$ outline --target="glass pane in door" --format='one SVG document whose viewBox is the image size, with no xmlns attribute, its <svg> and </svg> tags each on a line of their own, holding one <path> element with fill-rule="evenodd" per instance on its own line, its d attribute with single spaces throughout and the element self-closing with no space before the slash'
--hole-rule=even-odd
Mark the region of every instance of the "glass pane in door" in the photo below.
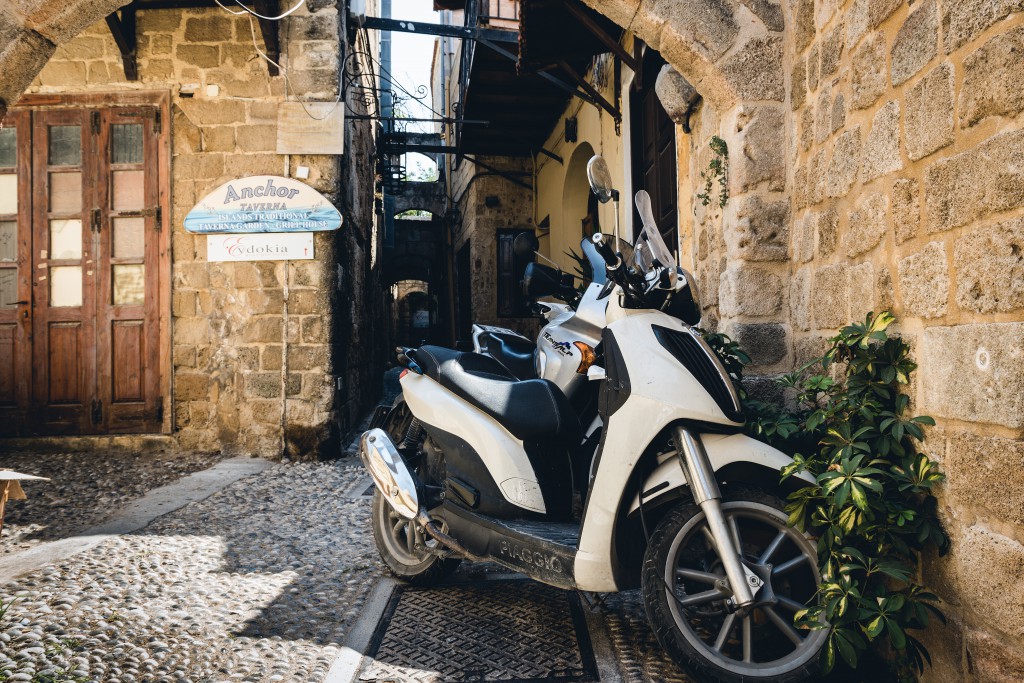
<svg viewBox="0 0 1024 683">
<path fill-rule="evenodd" d="M 60 259 L 77 260 L 82 258 L 82 221 L 78 219 L 57 219 L 50 221 L 50 259 Z"/>
<path fill-rule="evenodd" d="M 111 134 L 111 158 L 113 164 L 134 164 L 143 162 L 143 124 L 113 124 Z"/>
<path fill-rule="evenodd" d="M 140 305 L 144 303 L 145 268 L 144 264 L 132 264 L 128 265 L 113 265 L 113 305 Z"/>
<path fill-rule="evenodd" d="M 0 221 L 0 262 L 15 262 L 18 256 L 17 237 L 17 222 L 12 220 Z"/>
<path fill-rule="evenodd" d="M 18 192 L 17 175 L 13 173 L 8 173 L 4 174 L 0 174 L 0 214 L 16 214 L 18 211 Z"/>
<path fill-rule="evenodd" d="M 145 219 L 140 217 L 113 218 L 113 258 L 141 259 L 144 257 L 144 237 Z"/>
<path fill-rule="evenodd" d="M 15 308 L 17 304 L 17 267 L 5 267 L 0 269 L 0 309 L 4 309 Z"/>
<path fill-rule="evenodd" d="M 48 154 L 49 164 L 53 166 L 76 166 L 81 164 L 81 128 L 77 125 L 49 126 L 49 145 Z"/>
<path fill-rule="evenodd" d="M 17 134 L 15 129 L 7 127 L 0 130 L 0 167 L 13 167 L 16 163 L 16 152 Z"/>
<path fill-rule="evenodd" d="M 50 268 L 50 277 L 51 281 L 50 292 L 50 307 L 77 307 L 82 305 L 83 293 L 82 270 L 81 266 L 61 266 Z"/>
<path fill-rule="evenodd" d="M 76 213 L 81 211 L 82 205 L 82 172 L 66 172 L 64 173 L 50 173 L 50 196 L 49 203 L 51 212 L 58 213 Z"/>
<path fill-rule="evenodd" d="M 113 171 L 113 209 L 119 211 L 125 211 L 140 210 L 144 208 L 145 184 L 145 170 L 132 170 L 130 171 Z"/>
</svg>

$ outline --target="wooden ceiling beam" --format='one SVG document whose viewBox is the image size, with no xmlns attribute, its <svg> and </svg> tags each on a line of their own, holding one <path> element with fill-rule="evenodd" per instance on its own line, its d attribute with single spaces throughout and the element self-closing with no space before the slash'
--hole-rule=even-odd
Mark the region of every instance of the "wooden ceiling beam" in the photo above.
<svg viewBox="0 0 1024 683">
<path fill-rule="evenodd" d="M 129 81 L 137 81 L 139 77 L 137 59 L 136 7 L 133 3 L 121 8 L 120 17 L 117 12 L 112 13 L 106 17 L 106 23 L 120 52 L 125 78 Z"/>
<path fill-rule="evenodd" d="M 270 60 L 276 63 L 280 61 L 279 21 L 273 21 L 260 18 L 258 22 L 265 46 L 265 51 Z M 264 16 L 276 16 L 279 12 L 278 3 L 273 0 L 255 0 L 254 5 L 255 11 Z M 279 76 L 279 70 L 276 64 L 267 62 L 269 77 Z"/>
</svg>

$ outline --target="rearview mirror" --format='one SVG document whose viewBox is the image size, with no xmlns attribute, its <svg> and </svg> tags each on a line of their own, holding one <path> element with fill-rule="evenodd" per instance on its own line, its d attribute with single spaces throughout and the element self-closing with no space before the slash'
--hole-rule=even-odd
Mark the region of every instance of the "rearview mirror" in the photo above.
<svg viewBox="0 0 1024 683">
<path fill-rule="evenodd" d="M 601 203 L 606 203 L 610 200 L 617 199 L 618 193 L 612 186 L 612 180 L 610 170 L 606 162 L 601 155 L 596 155 L 589 160 L 587 167 L 587 175 L 591 190 L 597 197 Z"/>
<path fill-rule="evenodd" d="M 533 232 L 522 232 L 515 237 L 513 241 L 513 252 L 516 257 L 522 259 L 532 259 L 535 253 L 539 248 L 539 240 Z"/>
</svg>

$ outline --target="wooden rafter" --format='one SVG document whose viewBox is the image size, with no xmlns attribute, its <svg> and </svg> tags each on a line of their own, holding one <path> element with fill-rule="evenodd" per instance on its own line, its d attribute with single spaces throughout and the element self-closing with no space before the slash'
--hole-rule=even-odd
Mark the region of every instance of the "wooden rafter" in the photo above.
<svg viewBox="0 0 1024 683">
<path fill-rule="evenodd" d="M 266 55 L 274 62 L 280 62 L 279 22 L 260 18 L 258 22 L 265 46 Z M 279 12 L 278 3 L 273 0 L 255 0 L 254 5 L 254 10 L 264 16 L 276 16 Z M 267 63 L 269 76 L 279 76 L 279 69 L 275 64 Z"/>
<path fill-rule="evenodd" d="M 122 56 L 126 79 L 131 81 L 138 80 L 137 53 L 137 40 L 135 28 L 135 14 L 138 9 L 155 10 L 202 8 L 216 8 L 218 4 L 211 0 L 134 0 L 120 10 L 120 16 L 116 12 L 106 17 L 107 24 Z M 280 61 L 279 21 L 273 21 L 256 18 L 265 46 L 265 54 L 276 63 Z M 276 0 L 255 0 L 249 4 L 255 12 L 264 16 L 275 16 L 281 13 Z M 279 76 L 279 69 L 274 64 L 268 64 L 268 73 L 272 76 Z"/>
<path fill-rule="evenodd" d="M 582 76 L 567 62 L 563 60 L 559 64 L 560 69 L 565 73 L 585 91 L 590 97 L 593 103 L 599 106 L 611 114 L 615 121 L 621 120 L 621 114 L 617 107 L 607 101 L 599 91 Z"/>
<path fill-rule="evenodd" d="M 138 81 L 137 46 L 136 21 L 136 8 L 134 3 L 121 8 L 120 15 L 116 12 L 106 16 L 106 22 L 113 38 L 120 52 L 126 81 Z"/>
<path fill-rule="evenodd" d="M 634 58 L 620 43 L 611 36 L 581 7 L 573 2 L 567 2 L 564 6 L 587 30 L 635 72 L 639 70 L 639 64 Z"/>
</svg>

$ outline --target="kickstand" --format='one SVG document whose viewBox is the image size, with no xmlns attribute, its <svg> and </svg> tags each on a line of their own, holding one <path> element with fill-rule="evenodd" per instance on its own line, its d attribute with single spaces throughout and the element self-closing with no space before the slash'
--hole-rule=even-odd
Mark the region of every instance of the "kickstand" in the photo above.
<svg viewBox="0 0 1024 683">
<path fill-rule="evenodd" d="M 608 594 L 594 593 L 577 590 L 576 592 L 580 595 L 591 611 L 596 611 L 601 608 L 603 608 Z"/>
</svg>

